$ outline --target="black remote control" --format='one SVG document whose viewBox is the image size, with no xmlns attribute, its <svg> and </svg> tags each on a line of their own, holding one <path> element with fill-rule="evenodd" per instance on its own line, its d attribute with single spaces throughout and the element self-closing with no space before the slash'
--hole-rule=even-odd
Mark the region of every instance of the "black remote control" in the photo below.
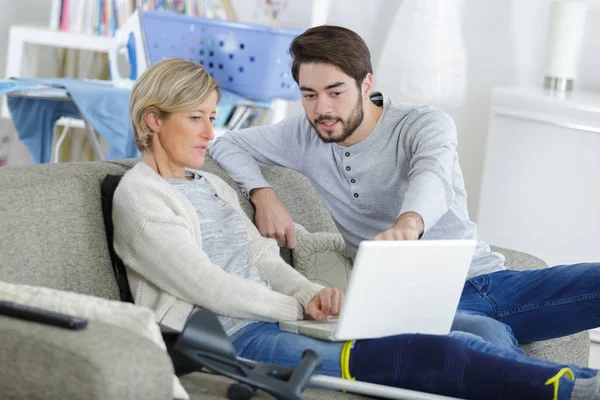
<svg viewBox="0 0 600 400">
<path fill-rule="evenodd" d="M 0 315 L 4 315 L 55 326 L 68 329 L 79 330 L 87 327 L 87 320 L 83 318 L 50 311 L 38 308 L 6 301 L 0 301 Z"/>
</svg>

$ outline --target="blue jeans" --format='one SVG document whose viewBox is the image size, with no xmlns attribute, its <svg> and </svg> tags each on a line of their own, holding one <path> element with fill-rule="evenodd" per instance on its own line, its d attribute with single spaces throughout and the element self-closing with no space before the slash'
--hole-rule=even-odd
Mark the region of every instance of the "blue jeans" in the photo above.
<svg viewBox="0 0 600 400">
<path fill-rule="evenodd" d="M 324 366 L 317 372 L 321 374 L 336 377 L 341 377 L 340 358 L 343 342 L 329 342 L 281 331 L 276 323 L 266 323 L 260 322 L 249 325 L 230 336 L 237 356 L 260 362 L 292 367 L 297 366 L 301 359 L 303 351 L 307 349 L 313 349 L 320 357 Z M 557 364 L 547 361 L 527 357 L 510 349 L 505 349 L 485 341 L 477 336 L 463 332 L 451 332 L 449 336 L 466 344 L 469 349 L 494 356 L 499 356 L 518 361 L 525 364 L 543 367 L 557 367 Z M 564 378 L 559 386 L 560 398 L 569 398 L 573 387 L 573 381 Z M 589 369 L 578 368 L 580 376 L 584 375 L 595 376 L 597 371 Z M 409 340 L 411 335 L 399 335 L 405 340 Z"/>
<path fill-rule="evenodd" d="M 550 339 L 568 335 L 600 326 L 600 264 L 594 263 L 559 266 L 545 269 L 522 271 L 506 270 L 478 276 L 468 280 L 465 284 L 452 330 L 472 333 L 516 355 L 523 354 L 516 344 Z M 594 372 L 583 368 L 574 368 L 575 376 L 588 377 Z"/>
<path fill-rule="evenodd" d="M 230 336 L 231 340 L 236 352 L 237 356 L 263 363 L 267 363 L 290 367 L 296 367 L 299 363 L 305 349 L 313 349 L 321 358 L 322 366 L 318 373 L 335 377 L 341 377 L 341 371 L 340 358 L 343 342 L 329 342 L 281 331 L 276 323 L 268 323 L 258 322 L 247 326 Z"/>
</svg>

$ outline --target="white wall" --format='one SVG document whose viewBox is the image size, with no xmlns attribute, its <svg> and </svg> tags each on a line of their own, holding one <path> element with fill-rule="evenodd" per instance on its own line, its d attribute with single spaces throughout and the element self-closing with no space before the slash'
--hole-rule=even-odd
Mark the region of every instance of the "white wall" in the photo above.
<svg viewBox="0 0 600 400">
<path fill-rule="evenodd" d="M 475 0 L 466 0 L 463 24 L 463 32 L 467 58 L 467 91 L 465 101 L 462 107 L 445 108 L 454 118 L 457 126 L 459 138 L 459 155 L 468 195 L 469 212 L 472 218 L 476 220 L 479 204 L 479 196 L 481 185 L 482 171 L 489 113 L 491 87 L 499 85 L 510 85 L 515 83 L 515 69 L 511 30 L 511 1 L 501 0 L 487 0 L 483 2 Z M 529 42 L 533 29 L 523 33 L 524 38 L 515 41 L 521 43 Z M 525 63 L 530 66 L 533 57 Z M 529 84 L 537 84 L 533 78 Z"/>
<path fill-rule="evenodd" d="M 366 7 L 365 0 L 330 0 L 330 9 L 327 19 L 327 24 L 342 25 L 357 32 L 368 43 L 374 62 L 378 59 L 384 40 L 397 8 L 402 0 L 371 0 Z M 311 20 L 311 0 L 287 0 L 287 5 L 279 17 L 279 26 L 292 29 L 306 29 Z M 269 23 L 269 18 L 264 15 L 264 7 L 256 11 L 257 0 L 233 0 L 232 4 L 236 11 L 238 19 L 247 22 L 261 23 L 265 24 Z"/>
<path fill-rule="evenodd" d="M 371 52 L 374 69 L 375 68 L 386 37 L 396 11 L 402 0 L 371 0 L 366 7 L 364 0 L 330 0 L 330 9 L 326 19 L 328 24 L 344 26 L 355 31 L 365 40 Z M 293 29 L 304 29 L 308 27 L 311 19 L 311 9 L 309 0 L 288 0 L 287 7 L 278 19 L 281 27 Z M 256 0 L 233 0 L 233 4 L 236 10 L 238 18 L 246 22 L 269 24 L 269 20 L 263 13 L 251 11 L 256 4 Z M 296 115 L 303 112 L 300 101 L 288 104 L 288 115 Z"/>
<path fill-rule="evenodd" d="M 456 122 L 459 134 L 459 154 L 469 198 L 469 208 L 472 218 L 476 220 L 479 203 L 483 164 L 488 126 L 491 89 L 496 86 L 516 85 L 539 86 L 543 85 L 543 67 L 550 0 L 464 0 L 464 15 L 462 27 L 467 55 L 467 94 L 463 106 L 437 105 L 451 114 Z M 361 35 L 371 50 L 375 71 L 390 27 L 397 11 L 403 0 L 370 0 L 366 8 L 364 0 L 331 0 L 331 8 L 327 21 L 331 24 L 342 25 L 354 30 Z M 600 92 L 600 25 L 594 21 L 600 21 L 600 0 L 583 0 L 589 5 L 588 19 L 579 78 L 575 82 L 576 90 Z M 281 18 L 282 25 L 297 28 L 303 27 L 297 22 L 309 19 L 309 8 L 293 8 L 288 5 L 289 14 L 285 13 Z M 375 88 L 390 96 L 396 103 L 404 100 L 394 93 L 394 87 L 378 87 L 375 75 Z M 303 112 L 299 101 L 289 107 L 289 115 Z M 237 2 L 245 4 L 246 0 L 233 0 Z M 298 0 L 305 4 L 307 0 Z"/>
<path fill-rule="evenodd" d="M 488 123 L 491 90 L 493 86 L 508 85 L 522 85 L 541 86 L 543 81 L 543 63 L 548 15 L 551 0 L 465 0 L 465 14 L 462 26 L 467 54 L 467 96 L 464 105 L 457 107 L 442 107 L 451 114 L 456 121 L 459 133 L 459 151 L 469 197 L 469 206 L 472 217 L 476 218 L 477 214 Z M 332 0 L 328 23 L 342 25 L 354 30 L 362 36 L 370 47 L 375 69 L 391 23 L 402 0 L 370 0 L 366 8 L 364 0 Z M 0 0 L 0 76 L 4 76 L 9 25 L 13 23 L 46 25 L 51 0 Z M 580 76 L 575 83 L 576 90 L 600 92 L 600 25 L 594 21 L 600 21 L 600 0 L 585 0 L 590 7 Z M 281 17 L 281 25 L 293 28 L 302 28 L 311 19 L 307 0 L 288 0 L 288 9 Z M 27 163 L 28 156 L 22 145 L 14 140 L 11 149 L 11 163 Z M 264 18 L 259 15 L 251 15 L 242 8 L 256 5 L 256 0 L 234 0 L 234 4 L 248 20 Z M 377 88 L 392 97 L 397 103 L 403 100 L 394 95 L 394 87 Z M 297 102 L 290 107 L 289 113 L 294 114 L 303 111 Z M 6 132 L 12 126 L 6 121 L 0 121 L 0 132 Z"/>
<path fill-rule="evenodd" d="M 521 85 L 541 87 L 543 85 L 545 48 L 550 4 L 551 0 L 487 0 L 483 2 L 476 0 L 467 0 L 466 13 L 463 25 L 468 55 L 468 95 L 466 105 L 458 112 L 457 119 L 460 135 L 462 164 L 468 191 L 471 213 L 475 218 L 478 208 L 490 104 L 491 87 L 505 85 Z M 587 25 L 579 77 L 575 81 L 575 90 L 600 92 L 600 26 L 597 22 L 600 18 L 600 0 L 587 0 L 589 8 Z"/>
<path fill-rule="evenodd" d="M 463 105 L 452 107 L 442 105 L 438 106 L 450 113 L 456 122 L 459 135 L 459 155 L 469 197 L 469 208 L 471 216 L 476 220 L 481 186 L 482 172 L 488 125 L 491 89 L 496 86 L 521 85 L 542 87 L 543 83 L 543 67 L 549 11 L 551 0 L 465 0 L 465 10 L 462 27 L 467 56 L 467 95 Z M 579 77 L 575 81 L 575 90 L 600 92 L 600 25 L 596 21 L 600 20 L 600 0 L 587 0 L 588 8 L 588 20 Z M 394 94 L 394 87 L 377 88 L 390 96 L 397 102 L 402 102 L 402 98 Z"/>
<path fill-rule="evenodd" d="M 4 78 L 7 59 L 9 32 L 10 24 L 37 25 L 47 27 L 49 23 L 49 13 L 51 0 L 0 0 L 0 77 Z M 23 144 L 19 141 L 12 124 L 9 120 L 0 117 L 0 136 L 10 131 L 11 137 L 8 161 L 9 165 L 25 165 L 29 163 L 30 154 Z"/>
</svg>

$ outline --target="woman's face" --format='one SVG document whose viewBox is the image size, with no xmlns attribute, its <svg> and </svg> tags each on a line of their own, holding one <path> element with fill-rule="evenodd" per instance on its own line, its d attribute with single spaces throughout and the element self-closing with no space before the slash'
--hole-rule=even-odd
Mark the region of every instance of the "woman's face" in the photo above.
<svg viewBox="0 0 600 400">
<path fill-rule="evenodd" d="M 172 164 L 182 167 L 187 167 L 198 168 L 203 165 L 208 142 L 214 138 L 212 123 L 215 117 L 218 98 L 217 92 L 213 91 L 206 99 L 206 100 L 193 110 L 173 113 L 167 117 L 158 121 L 158 132 L 155 132 L 151 147 L 160 146 Z"/>
</svg>

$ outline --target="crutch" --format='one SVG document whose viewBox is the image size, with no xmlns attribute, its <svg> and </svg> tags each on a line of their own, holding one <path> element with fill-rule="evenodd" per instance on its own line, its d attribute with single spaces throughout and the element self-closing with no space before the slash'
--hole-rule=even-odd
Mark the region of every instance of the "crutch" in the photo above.
<svg viewBox="0 0 600 400">
<path fill-rule="evenodd" d="M 207 310 L 199 309 L 191 315 L 181 333 L 162 326 L 163 336 L 174 365 L 176 374 L 180 376 L 205 368 L 217 374 L 226 376 L 236 381 L 228 387 L 228 399 L 233 400 L 250 400 L 258 388 L 282 400 L 300 400 L 302 391 L 307 387 L 330 389 L 391 399 L 414 400 L 448 400 L 453 398 L 416 391 L 314 374 L 321 366 L 321 361 L 315 352 L 311 350 L 305 351 L 301 361 L 296 368 L 291 368 L 257 362 L 236 357 L 234 348 L 225 333 L 215 314 Z"/>
</svg>

